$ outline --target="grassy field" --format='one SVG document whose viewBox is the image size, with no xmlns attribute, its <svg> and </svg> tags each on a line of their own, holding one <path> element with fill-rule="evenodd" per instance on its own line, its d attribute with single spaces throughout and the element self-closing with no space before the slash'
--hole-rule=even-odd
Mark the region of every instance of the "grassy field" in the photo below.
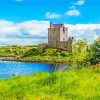
<svg viewBox="0 0 100 100">
<path fill-rule="evenodd" d="M 37 48 L 37 46 L 33 45 L 35 46 L 0 46 L 0 56 L 15 56 L 16 57 L 24 55 L 24 54 L 30 50 L 34 49 L 32 48 Z"/>
<path fill-rule="evenodd" d="M 32 75 L 26 76 L 15 76 L 11 78 L 3 80 L 0 80 L 0 100 L 100 100 L 100 67 L 93 68 L 89 67 L 90 68 L 76 69 L 70 69 L 66 71 L 62 71 L 49 74 L 50 73 L 37 73 Z"/>
</svg>

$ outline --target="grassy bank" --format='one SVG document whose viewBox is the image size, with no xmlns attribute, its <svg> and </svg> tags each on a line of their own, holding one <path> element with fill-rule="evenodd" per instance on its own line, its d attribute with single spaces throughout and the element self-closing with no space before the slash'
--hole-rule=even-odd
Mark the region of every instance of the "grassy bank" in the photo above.
<svg viewBox="0 0 100 100">
<path fill-rule="evenodd" d="M 77 54 L 77 52 L 73 52 L 73 53 L 60 49 L 54 48 L 49 48 L 41 49 L 38 45 L 36 46 L 4 46 L 0 47 L 0 54 L 1 58 L 3 56 L 12 56 L 12 58 L 8 57 L 7 59 L 6 57 L 6 60 L 15 61 L 31 62 L 39 62 L 46 63 L 44 62 L 51 63 L 62 63 L 66 64 L 71 63 L 78 63 L 76 62 L 84 63 L 85 60 L 86 62 L 87 56 L 87 52 L 85 52 L 83 51 Z"/>
<path fill-rule="evenodd" d="M 89 67 L 88 68 L 78 69 L 69 69 L 68 71 L 60 72 L 56 72 L 51 74 L 47 73 L 39 73 L 27 76 L 18 76 L 10 78 L 11 79 L 0 80 L 0 100 L 100 100 L 100 67 L 95 67 L 97 68 L 91 67 L 93 68 Z"/>
<path fill-rule="evenodd" d="M 27 51 L 25 52 L 21 55 L 21 53 L 18 53 L 18 55 L 13 55 L 16 57 L 12 58 L 8 58 L 5 60 L 16 61 L 31 62 L 39 62 L 46 63 L 44 62 L 51 63 L 69 63 L 70 58 L 70 54 L 66 51 L 60 50 L 61 49 L 48 48 L 41 51 L 37 46 L 37 48 L 35 47 L 31 48 L 28 49 L 30 50 L 27 50 L 25 48 L 24 52 L 25 50 Z M 18 50 L 18 51 L 17 50 L 16 48 L 17 53 L 18 52 L 20 52 L 21 52 L 21 49 Z M 19 47 L 15 47 L 17 48 L 18 48 Z"/>
<path fill-rule="evenodd" d="M 0 56 L 13 56 L 18 57 L 23 55 L 30 50 L 34 48 L 37 48 L 37 46 L 33 45 L 35 46 L 18 46 L 14 45 L 12 46 L 0 46 Z"/>
</svg>

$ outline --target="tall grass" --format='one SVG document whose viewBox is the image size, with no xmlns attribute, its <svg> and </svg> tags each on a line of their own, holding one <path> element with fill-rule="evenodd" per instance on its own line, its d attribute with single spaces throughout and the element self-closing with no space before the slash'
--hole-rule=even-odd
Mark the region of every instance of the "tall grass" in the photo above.
<svg viewBox="0 0 100 100">
<path fill-rule="evenodd" d="M 70 69 L 66 71 L 60 71 L 53 73 L 37 73 L 32 75 L 26 76 L 17 76 L 7 79 L 0 80 L 0 100 L 100 100 L 100 67 L 98 68 L 90 68 L 76 69 L 77 70 Z"/>
</svg>

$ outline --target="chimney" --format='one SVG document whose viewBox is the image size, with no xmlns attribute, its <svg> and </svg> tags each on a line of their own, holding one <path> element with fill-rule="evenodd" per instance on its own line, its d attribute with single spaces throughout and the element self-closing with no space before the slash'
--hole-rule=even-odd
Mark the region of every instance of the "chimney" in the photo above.
<svg viewBox="0 0 100 100">
<path fill-rule="evenodd" d="M 50 28 L 53 28 L 53 24 L 54 23 L 50 22 Z"/>
</svg>

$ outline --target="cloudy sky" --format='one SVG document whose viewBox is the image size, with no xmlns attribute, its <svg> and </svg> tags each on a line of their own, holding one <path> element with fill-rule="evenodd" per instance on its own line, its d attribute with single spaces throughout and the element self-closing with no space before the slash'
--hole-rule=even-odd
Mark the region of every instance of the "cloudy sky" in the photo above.
<svg viewBox="0 0 100 100">
<path fill-rule="evenodd" d="M 100 0 L 0 0 L 0 45 L 29 45 L 36 44 L 40 43 L 47 42 L 47 29 L 49 26 L 49 22 L 51 21 L 55 23 L 64 23 L 69 29 L 69 36 L 73 36 L 77 38 L 77 39 L 86 38 L 87 38 L 88 41 L 91 42 L 97 38 L 99 35 L 100 37 L 100 14 L 99 12 L 100 8 L 99 3 L 100 5 Z"/>
</svg>

